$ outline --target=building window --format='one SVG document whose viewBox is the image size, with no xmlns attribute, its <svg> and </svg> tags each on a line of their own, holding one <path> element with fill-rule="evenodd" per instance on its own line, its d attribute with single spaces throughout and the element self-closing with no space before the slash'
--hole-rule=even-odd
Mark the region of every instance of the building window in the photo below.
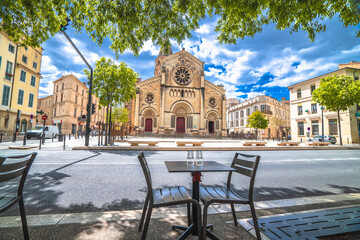
<svg viewBox="0 0 360 240">
<path fill-rule="evenodd" d="M 29 96 L 29 100 L 28 107 L 32 108 L 33 106 L 34 94 L 30 93 Z"/>
<path fill-rule="evenodd" d="M 10 87 L 5 85 L 4 85 L 2 97 L 2 105 L 7 106 L 8 106 L 9 102 Z"/>
<path fill-rule="evenodd" d="M 316 89 L 315 85 L 311 85 L 310 87 L 311 95 L 313 95 L 313 91 Z"/>
<path fill-rule="evenodd" d="M 240 112 L 240 117 L 244 117 L 244 111 L 242 109 Z"/>
<path fill-rule="evenodd" d="M 236 112 L 235 114 L 235 118 L 238 119 L 239 117 L 239 112 Z"/>
<path fill-rule="evenodd" d="M 31 86 L 34 86 L 35 88 L 36 81 L 36 77 L 35 76 L 31 76 L 31 84 L 30 82 Z"/>
<path fill-rule="evenodd" d="M 57 103 L 57 95 L 55 98 L 55 103 Z"/>
<path fill-rule="evenodd" d="M 63 94 L 61 94 L 61 102 L 63 102 Z"/>
<path fill-rule="evenodd" d="M 311 112 L 314 113 L 312 114 L 317 113 L 317 104 L 315 103 L 313 104 L 311 104 Z"/>
<path fill-rule="evenodd" d="M 311 122 L 312 128 L 312 135 L 319 135 L 319 124 L 318 120 L 315 120 Z"/>
<path fill-rule="evenodd" d="M 338 119 L 329 119 L 329 135 L 338 135 L 337 120 Z"/>
<path fill-rule="evenodd" d="M 25 82 L 26 80 L 26 72 L 23 70 L 21 70 L 20 77 L 20 81 Z"/>
<path fill-rule="evenodd" d="M 24 54 L 22 57 L 22 60 L 26 65 L 28 61 L 28 59 Z"/>
<path fill-rule="evenodd" d="M 24 93 L 24 91 L 20 89 L 19 90 L 18 95 L 18 99 L 17 104 L 19 105 L 23 105 Z"/>
<path fill-rule="evenodd" d="M 64 90 L 64 83 L 62 83 L 62 90 Z"/>
<path fill-rule="evenodd" d="M 304 122 L 298 122 L 298 135 L 304 135 Z"/>
<path fill-rule="evenodd" d="M 82 96 L 84 96 L 84 90 L 82 90 Z"/>
<path fill-rule="evenodd" d="M 76 87 L 76 92 L 78 92 L 78 84 Z"/>
<path fill-rule="evenodd" d="M 74 117 L 76 117 L 76 113 L 77 109 L 75 107 L 74 112 Z"/>
<path fill-rule="evenodd" d="M 37 63 L 35 62 L 33 62 L 33 68 L 36 69 L 37 69 Z"/>
<path fill-rule="evenodd" d="M 56 87 L 56 92 L 58 92 L 58 84 Z"/>
<path fill-rule="evenodd" d="M 12 73 L 12 69 L 13 63 L 12 63 L 8 61 L 7 62 L 6 71 L 5 75 L 5 79 L 12 81 L 11 80 L 12 75 L 13 77 Z"/>
<path fill-rule="evenodd" d="M 75 96 L 75 102 L 77 105 L 77 96 Z"/>
<path fill-rule="evenodd" d="M 302 106 L 298 106 L 298 115 L 302 115 L 303 113 Z"/>
<path fill-rule="evenodd" d="M 249 116 L 250 114 L 250 108 L 247 108 L 246 111 L 246 116 Z"/>
<path fill-rule="evenodd" d="M 54 117 L 56 117 L 56 108 L 54 108 Z"/>
<path fill-rule="evenodd" d="M 297 89 L 297 97 L 298 99 L 301 98 L 301 89 Z"/>
<path fill-rule="evenodd" d="M 81 106 L 83 106 L 83 98 L 81 101 Z"/>
<path fill-rule="evenodd" d="M 14 46 L 10 44 L 9 45 L 9 49 L 8 50 L 12 53 L 16 52 L 15 51 L 15 46 Z"/>
<path fill-rule="evenodd" d="M 254 108 L 254 111 L 256 111 L 258 110 L 258 106 L 254 106 L 253 110 Z"/>
<path fill-rule="evenodd" d="M 244 126 L 244 121 L 245 120 L 241 119 L 240 124 L 240 126 Z"/>
</svg>

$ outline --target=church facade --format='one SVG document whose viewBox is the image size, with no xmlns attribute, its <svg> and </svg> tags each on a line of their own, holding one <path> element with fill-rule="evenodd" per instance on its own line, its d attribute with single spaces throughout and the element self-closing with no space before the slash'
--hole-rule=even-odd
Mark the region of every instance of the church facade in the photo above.
<svg viewBox="0 0 360 240">
<path fill-rule="evenodd" d="M 203 62 L 184 50 L 173 54 L 171 47 L 165 51 L 160 51 L 159 55 L 156 59 L 154 77 L 142 81 L 139 78 L 136 87 L 136 98 L 125 105 L 129 111 L 129 130 L 131 134 L 139 133 L 168 134 L 181 134 L 200 135 L 215 134 L 222 135 L 226 134 L 226 100 L 225 91 L 222 85 L 217 85 L 205 80 L 204 69 L 204 62 Z"/>
</svg>

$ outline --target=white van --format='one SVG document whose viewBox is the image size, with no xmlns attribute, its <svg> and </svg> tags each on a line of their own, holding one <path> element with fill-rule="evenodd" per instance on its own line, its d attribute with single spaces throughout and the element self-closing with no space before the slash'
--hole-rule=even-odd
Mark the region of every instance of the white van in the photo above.
<svg viewBox="0 0 360 240">
<path fill-rule="evenodd" d="M 59 131 L 57 126 L 46 125 L 44 130 L 43 127 L 44 126 L 35 126 L 26 132 L 26 135 L 27 139 L 34 138 L 41 138 L 43 134 L 44 131 L 45 135 L 45 138 L 52 138 L 53 135 L 55 139 L 59 135 Z"/>
</svg>

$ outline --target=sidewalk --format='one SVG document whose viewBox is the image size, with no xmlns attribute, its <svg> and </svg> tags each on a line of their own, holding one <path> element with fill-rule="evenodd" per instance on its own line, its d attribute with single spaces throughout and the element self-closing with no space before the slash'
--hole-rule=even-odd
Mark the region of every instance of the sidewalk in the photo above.
<svg viewBox="0 0 360 240">
<path fill-rule="evenodd" d="M 137 230 L 141 214 L 141 210 L 134 210 L 132 211 L 94 212 L 40 215 L 27 216 L 31 240 L 32 239 L 46 240 L 50 239 L 59 240 L 67 239 L 72 240 L 95 239 L 107 240 L 118 239 L 127 239 L 131 240 L 140 239 L 141 235 Z M 294 216 L 297 214 L 311 213 L 328 210 L 349 209 L 358 209 L 360 216 L 360 194 L 343 194 L 314 197 L 309 197 L 259 202 L 256 203 L 257 215 L 260 222 L 265 221 L 272 217 L 288 219 L 289 215 Z M 227 210 L 225 205 L 218 205 L 214 204 L 209 213 L 208 223 L 214 224 L 214 228 L 213 232 L 221 239 L 254 239 L 252 226 L 248 224 L 251 217 L 250 211 L 240 206 L 237 210 L 238 222 L 241 224 L 235 228 L 231 213 Z M 154 210 L 150 223 L 147 239 L 177 239 L 182 234 L 171 229 L 171 225 L 186 225 L 186 207 L 181 208 L 162 208 Z M 4 240 L 17 239 L 22 239 L 22 233 L 20 219 L 17 215 L 16 216 L 0 217 L 0 239 Z M 268 229 L 261 225 L 263 233 L 267 233 Z M 355 221 L 360 225 L 360 221 L 359 217 L 354 217 Z M 268 238 L 264 235 L 262 239 L 279 239 L 277 238 Z M 334 222 L 329 214 L 330 222 Z M 188 239 L 197 239 L 195 236 Z M 360 237 L 359 232 L 355 236 Z"/>
</svg>

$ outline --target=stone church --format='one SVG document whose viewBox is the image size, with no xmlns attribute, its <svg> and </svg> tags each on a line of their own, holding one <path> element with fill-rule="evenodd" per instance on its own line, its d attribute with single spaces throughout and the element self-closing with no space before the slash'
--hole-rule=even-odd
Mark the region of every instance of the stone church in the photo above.
<svg viewBox="0 0 360 240">
<path fill-rule="evenodd" d="M 205 80 L 204 69 L 204 63 L 183 49 L 182 51 L 173 54 L 170 46 L 166 51 L 161 50 L 155 61 L 155 66 L 154 77 L 142 81 L 139 78 L 136 87 L 136 98 L 125 105 L 129 111 L 129 120 L 128 129 L 131 134 L 148 132 L 155 134 L 184 134 L 195 135 L 220 134 L 225 135 L 226 131 L 226 100 L 225 91 L 222 85 L 217 85 Z"/>
</svg>

